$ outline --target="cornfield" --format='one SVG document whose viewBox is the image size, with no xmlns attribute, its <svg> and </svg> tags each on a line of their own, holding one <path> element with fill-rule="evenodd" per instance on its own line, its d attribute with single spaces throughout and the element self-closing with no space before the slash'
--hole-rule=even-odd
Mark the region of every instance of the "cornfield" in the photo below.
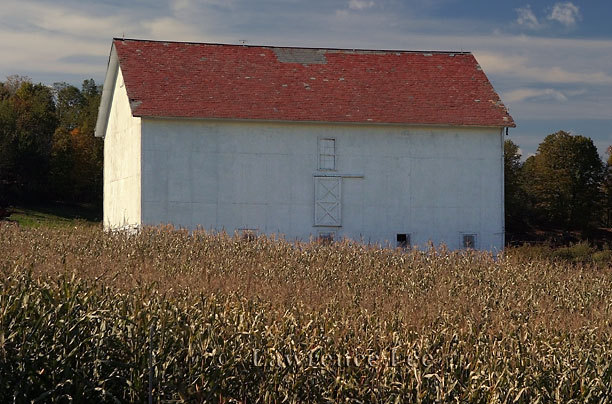
<svg viewBox="0 0 612 404">
<path fill-rule="evenodd" d="M 108 234 L 95 227 L 25 229 L 0 224 L 0 402 L 146 402 L 150 395 L 154 402 L 271 403 L 329 402 L 380 403 L 472 402 L 477 403 L 612 402 L 612 269 L 610 265 L 564 264 L 554 260 L 526 258 L 510 248 L 503 256 L 471 251 L 453 252 L 431 246 L 427 251 L 399 251 L 344 241 L 330 244 L 290 242 L 263 237 L 243 239 L 222 234 L 190 233 L 169 228 L 148 228 L 137 234 Z"/>
</svg>

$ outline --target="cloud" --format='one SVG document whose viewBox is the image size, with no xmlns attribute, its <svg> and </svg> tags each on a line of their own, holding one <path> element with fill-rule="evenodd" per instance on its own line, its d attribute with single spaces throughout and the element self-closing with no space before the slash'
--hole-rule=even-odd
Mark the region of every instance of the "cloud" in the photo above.
<svg viewBox="0 0 612 404">
<path fill-rule="evenodd" d="M 142 25 L 149 34 L 148 37 L 161 39 L 182 40 L 188 41 L 201 38 L 201 31 L 192 25 L 184 23 L 172 17 L 163 17 L 160 18 L 142 22 Z"/>
<path fill-rule="evenodd" d="M 95 55 L 84 53 L 86 54 L 73 54 L 61 57 L 56 60 L 59 62 L 66 63 L 85 64 L 97 67 L 102 66 L 107 62 L 108 57 L 105 55 Z"/>
<path fill-rule="evenodd" d="M 546 96 L 529 98 L 522 100 L 511 102 L 506 99 L 507 92 L 502 92 L 502 99 L 509 108 L 511 114 L 520 124 L 522 120 L 528 119 L 537 120 L 546 120 L 552 122 L 559 120 L 610 120 L 609 106 L 612 101 L 611 97 L 596 97 L 592 95 L 586 95 L 577 99 L 568 96 L 568 100 L 563 102 L 547 99 Z"/>
<path fill-rule="evenodd" d="M 7 75 L 15 73 L 28 74 L 36 81 L 41 80 L 49 82 L 60 80 L 79 82 L 84 77 L 93 77 L 100 81 L 104 76 L 112 37 L 128 37 L 173 40 L 189 40 L 219 42 L 228 39 L 209 34 L 208 27 L 212 26 L 211 20 L 201 13 L 190 20 L 184 19 L 185 8 L 189 8 L 189 0 L 173 3 L 176 9 L 168 9 L 159 5 L 147 9 L 143 12 L 139 7 L 129 4 L 122 8 L 120 13 L 115 9 L 108 10 L 105 4 L 89 9 L 65 1 L 49 4 L 39 0 L 4 0 L 3 8 L 0 14 L 0 52 L 3 56 L 0 60 L 0 81 Z M 197 10 L 191 7 L 192 14 Z M 217 0 L 209 0 L 212 4 Z"/>
<path fill-rule="evenodd" d="M 537 66 L 533 65 L 528 57 L 522 56 L 510 56 L 487 52 L 477 52 L 478 59 L 481 63 L 487 73 L 502 74 L 542 83 L 577 83 L 607 85 L 612 85 L 612 75 L 602 71 L 591 72 L 581 71 L 570 71 L 566 69 L 555 65 L 541 66 Z"/>
<path fill-rule="evenodd" d="M 571 2 L 559 2 L 554 5 L 550 13 L 547 17 L 550 20 L 556 21 L 568 27 L 574 26 L 577 20 L 581 19 L 579 8 Z"/>
<path fill-rule="evenodd" d="M 236 4 L 235 0 L 174 0 L 170 2 L 170 7 L 174 10 L 193 10 L 199 6 L 203 5 L 206 6 L 211 6 L 223 8 L 235 8 Z"/>
<path fill-rule="evenodd" d="M 359 0 L 349 0 L 349 1 L 348 5 L 349 9 L 358 10 L 362 10 L 373 7 L 376 3 L 373 1 Z"/>
<path fill-rule="evenodd" d="M 548 100 L 553 100 L 561 102 L 564 102 L 568 100 L 568 97 L 561 91 L 549 88 L 542 89 L 530 88 L 521 88 L 504 93 L 503 96 L 504 101 L 509 102 L 518 102 L 530 99 L 536 98 Z"/>
<path fill-rule="evenodd" d="M 571 2 L 567 1 L 568 2 L 559 2 L 555 3 L 546 17 L 546 20 L 555 21 L 567 27 L 571 27 L 575 26 L 576 22 L 581 19 L 580 8 Z M 534 30 L 545 28 L 548 25 L 539 21 L 538 18 L 532 10 L 530 5 L 526 5 L 515 9 L 517 16 L 516 23 L 523 27 Z"/>
<path fill-rule="evenodd" d="M 515 10 L 517 13 L 517 18 L 516 22 L 520 25 L 531 29 L 535 29 L 540 28 L 540 24 L 537 18 L 531 9 L 530 5 L 526 5 L 526 6 L 518 8 Z"/>
</svg>

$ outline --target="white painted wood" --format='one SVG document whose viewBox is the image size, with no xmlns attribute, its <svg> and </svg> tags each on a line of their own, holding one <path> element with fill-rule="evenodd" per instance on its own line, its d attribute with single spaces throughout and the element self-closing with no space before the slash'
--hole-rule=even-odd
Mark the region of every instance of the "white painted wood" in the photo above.
<svg viewBox="0 0 612 404">
<path fill-rule="evenodd" d="M 107 126 L 104 137 L 104 181 L 103 222 L 106 229 L 138 228 L 141 224 L 141 119 L 132 116 L 128 98 L 120 68 L 116 76 Z"/>
<path fill-rule="evenodd" d="M 425 246 L 430 241 L 436 244 L 443 243 L 454 249 L 462 247 L 462 233 L 477 234 L 477 248 L 493 250 L 503 247 L 502 154 L 500 128 L 426 127 L 391 125 L 376 125 L 256 122 L 142 118 L 141 131 L 142 174 L 141 178 L 142 224 L 172 223 L 178 226 L 232 232 L 245 228 L 306 240 L 327 229 L 315 226 L 315 188 L 312 175 L 337 174 L 363 178 L 342 178 L 341 227 L 328 229 L 336 231 L 336 238 L 348 237 L 357 240 L 395 245 L 397 233 L 411 234 L 412 245 Z M 319 171 L 320 138 L 335 138 L 336 172 Z M 120 209 L 128 200 L 105 194 L 105 209 Z M 111 161 L 134 158 L 132 154 L 125 153 Z M 133 121 L 124 118 L 126 125 Z"/>
</svg>

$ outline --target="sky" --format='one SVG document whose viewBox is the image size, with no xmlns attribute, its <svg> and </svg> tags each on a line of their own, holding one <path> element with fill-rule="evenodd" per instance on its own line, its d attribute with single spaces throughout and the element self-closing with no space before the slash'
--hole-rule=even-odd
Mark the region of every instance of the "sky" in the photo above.
<svg viewBox="0 0 612 404">
<path fill-rule="evenodd" d="M 84 79 L 92 78 L 103 84 L 112 37 L 238 44 L 383 49 L 472 51 L 509 110 L 518 127 L 509 129 L 509 138 L 520 146 L 524 158 L 533 154 L 546 135 L 563 130 L 592 138 L 602 155 L 612 139 L 612 0 L 571 1 L 403 0 L 88 0 L 3 0 L 0 13 L 0 81 L 12 74 L 27 75 L 34 81 L 47 84 L 66 82 L 79 86 Z"/>
</svg>

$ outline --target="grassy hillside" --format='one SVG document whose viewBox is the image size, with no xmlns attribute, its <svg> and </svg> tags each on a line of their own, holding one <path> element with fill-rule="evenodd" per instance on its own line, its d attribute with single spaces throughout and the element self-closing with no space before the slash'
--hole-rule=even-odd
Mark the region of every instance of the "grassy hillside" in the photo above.
<svg viewBox="0 0 612 404">
<path fill-rule="evenodd" d="M 607 402 L 612 396 L 612 271 L 608 265 L 562 263 L 555 259 L 526 257 L 512 249 L 502 258 L 483 253 L 438 250 L 403 252 L 348 243 L 320 244 L 295 244 L 264 238 L 247 241 L 220 235 L 193 234 L 167 229 L 148 229 L 137 235 L 108 234 L 95 227 L 22 228 L 0 223 L 0 351 L 0 401 L 61 401 L 71 397 L 84 401 L 146 401 L 151 370 L 154 399 L 199 402 L 531 402 Z"/>
</svg>

